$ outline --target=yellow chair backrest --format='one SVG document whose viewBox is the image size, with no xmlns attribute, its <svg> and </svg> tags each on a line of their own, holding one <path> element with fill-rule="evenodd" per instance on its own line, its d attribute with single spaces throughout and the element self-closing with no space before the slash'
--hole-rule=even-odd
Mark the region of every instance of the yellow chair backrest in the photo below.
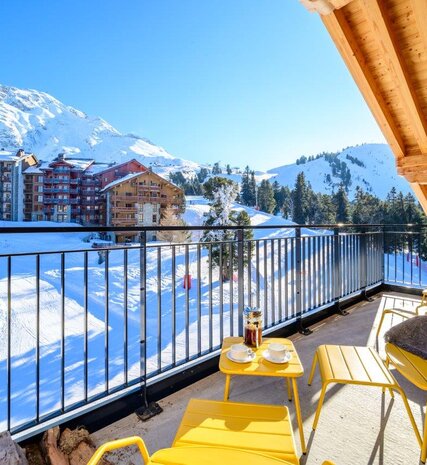
<svg viewBox="0 0 427 465">
<path fill-rule="evenodd" d="M 87 465 L 97 465 L 100 460 L 105 453 L 108 452 L 133 445 L 137 446 L 146 465 L 149 461 L 150 457 L 148 451 L 142 438 L 137 436 L 133 436 L 108 442 L 99 447 L 89 461 Z"/>
</svg>

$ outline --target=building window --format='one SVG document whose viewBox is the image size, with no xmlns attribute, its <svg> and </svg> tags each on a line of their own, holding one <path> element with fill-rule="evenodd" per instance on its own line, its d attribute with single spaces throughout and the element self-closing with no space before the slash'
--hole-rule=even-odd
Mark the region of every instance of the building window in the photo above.
<svg viewBox="0 0 427 465">
<path fill-rule="evenodd" d="M 37 201 L 41 203 L 43 202 L 43 197 L 44 196 L 40 195 L 38 196 L 37 197 Z"/>
<path fill-rule="evenodd" d="M 134 194 L 131 192 L 126 192 L 125 195 L 127 196 L 131 196 Z"/>
<path fill-rule="evenodd" d="M 132 208 L 132 204 L 125 204 L 126 208 Z"/>
<path fill-rule="evenodd" d="M 152 219 L 153 223 L 156 223 L 157 221 L 157 215 L 154 214 Z"/>
</svg>

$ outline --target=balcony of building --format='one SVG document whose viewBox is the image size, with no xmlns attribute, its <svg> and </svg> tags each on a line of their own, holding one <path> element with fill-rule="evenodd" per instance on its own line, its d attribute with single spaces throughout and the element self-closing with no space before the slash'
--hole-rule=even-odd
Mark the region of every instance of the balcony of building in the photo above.
<svg viewBox="0 0 427 465">
<path fill-rule="evenodd" d="M 7 313 L 0 370 L 5 395 L 0 400 L 0 429 L 9 429 L 16 439 L 28 438 L 53 424 L 87 424 L 98 443 L 138 433 L 145 439 L 151 452 L 170 445 L 188 400 L 194 397 L 222 399 L 225 377 L 218 371 L 218 358 L 223 338 L 242 334 L 242 311 L 247 304 L 263 310 L 263 336 L 291 337 L 304 368 L 304 376 L 298 379 L 304 434 L 307 445 L 307 455 L 303 455 L 293 402 L 288 402 L 284 379 L 236 377 L 231 380 L 231 401 L 289 405 L 300 463 L 315 464 L 329 458 L 340 464 L 419 463 L 420 450 L 400 396 L 391 397 L 376 387 L 334 385 L 329 387 L 316 432 L 312 432 L 311 427 L 321 388 L 318 373 L 311 387 L 307 387 L 307 378 L 316 348 L 323 343 L 375 347 L 383 358 L 383 337 L 374 337 L 382 309 L 391 307 L 412 310 L 418 303 L 422 287 L 427 285 L 425 227 L 336 226 L 228 229 L 228 238 L 218 242 L 147 242 L 148 238 L 174 228 L 135 228 L 122 219 L 118 228 L 82 228 L 79 233 L 127 235 L 136 243 L 93 249 L 85 242 L 49 240 L 41 251 L 3 252 L 0 256 L 0 298 Z M 396 373 L 399 383 L 406 393 L 417 424 L 421 430 L 424 420 L 425 394 Z M 144 389 L 150 400 L 159 400 L 165 412 L 141 424 L 132 411 L 141 404 Z M 110 457 L 113 463 L 139 463 L 131 450 Z M 45 234 L 75 234 L 75 228 L 51 228 Z M 24 345 L 16 343 L 21 327 L 29 328 Z M 15 230 L 15 234 L 36 234 L 37 229 Z M 395 318 L 387 320 L 383 330 L 398 322 Z M 11 324 L 12 315 L 22 323 Z M 195 234 L 202 228 L 186 228 Z M 23 291 L 17 283 L 28 283 Z M 397 293 L 403 289 L 412 294 Z"/>
</svg>

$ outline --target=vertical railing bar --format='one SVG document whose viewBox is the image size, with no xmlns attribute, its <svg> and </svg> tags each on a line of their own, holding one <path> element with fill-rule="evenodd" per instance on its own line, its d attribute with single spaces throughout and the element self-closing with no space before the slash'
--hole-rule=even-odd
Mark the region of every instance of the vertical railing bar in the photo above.
<svg viewBox="0 0 427 465">
<path fill-rule="evenodd" d="M 253 241 L 249 240 L 247 241 L 248 259 L 247 269 L 248 281 L 248 296 L 249 306 L 251 307 L 253 306 L 252 297 L 252 242 Z"/>
<path fill-rule="evenodd" d="M 223 282 L 224 284 L 223 261 L 223 245 L 222 241 L 219 245 L 219 286 L 220 308 L 220 338 L 221 344 L 224 337 L 224 287 Z"/>
<path fill-rule="evenodd" d="M 300 297 L 301 303 L 301 313 L 304 313 L 307 307 L 307 303 L 306 280 L 306 237 L 302 236 L 301 239 L 301 253 L 302 257 L 301 262 L 301 270 L 300 274 L 301 278 L 300 277 L 301 285 Z"/>
<path fill-rule="evenodd" d="M 290 247 L 291 255 L 291 264 L 291 280 L 292 284 L 291 289 L 292 313 L 292 317 L 295 317 L 297 309 L 296 308 L 296 280 L 295 282 L 296 276 L 296 266 L 295 249 L 297 245 L 297 241 L 296 238 L 291 238 L 291 249 Z"/>
<path fill-rule="evenodd" d="M 40 417 L 40 254 L 37 254 L 36 257 L 36 422 L 39 423 Z"/>
<path fill-rule="evenodd" d="M 158 246 L 157 249 L 157 367 L 160 372 L 162 368 L 162 306 L 162 288 L 161 284 L 162 280 L 162 261 L 161 246 Z"/>
<path fill-rule="evenodd" d="M 260 305 L 260 293 L 261 295 L 260 288 L 260 252 L 259 241 L 257 241 L 256 244 L 256 282 L 257 294 L 256 292 L 257 300 L 257 305 L 256 305 L 259 309 Z"/>
<path fill-rule="evenodd" d="M 88 345 L 88 253 L 86 250 L 84 253 L 84 277 L 83 275 L 84 283 L 84 394 L 85 402 L 87 402 L 88 398 L 89 375 L 88 358 L 89 360 L 88 353 L 89 348 Z"/>
<path fill-rule="evenodd" d="M 108 392 L 109 390 L 109 250 L 105 250 L 105 290 L 106 288 L 105 295 L 105 360 L 104 358 L 105 366 L 105 391 Z"/>
<path fill-rule="evenodd" d="M 279 321 L 282 322 L 283 320 L 283 312 L 282 291 L 282 239 L 279 238 L 278 241 L 278 301 Z"/>
<path fill-rule="evenodd" d="M 9 255 L 7 258 L 7 368 L 7 430 L 11 431 L 11 386 L 12 376 L 11 371 L 12 367 L 11 362 L 12 355 L 11 354 L 11 340 L 12 336 L 11 332 L 12 324 L 12 318 L 11 285 L 12 263 L 12 257 Z"/>
<path fill-rule="evenodd" d="M 245 304 L 244 293 L 244 229 L 237 229 L 237 267 L 238 303 L 238 335 L 243 337 L 243 312 Z"/>
<path fill-rule="evenodd" d="M 230 313 L 229 311 L 230 317 L 230 335 L 234 337 L 234 299 L 233 276 L 233 245 L 231 242 L 228 244 L 229 254 L 228 262 L 229 267 L 228 271 L 229 277 L 229 303 Z"/>
<path fill-rule="evenodd" d="M 405 254 L 406 238 L 405 240 L 404 235 L 402 235 L 402 243 L 403 261 L 403 271 L 402 282 L 405 283 Z"/>
<path fill-rule="evenodd" d="M 189 297 L 190 293 L 189 284 L 189 280 L 187 280 L 187 284 L 185 290 L 185 348 L 185 360 L 188 361 L 190 356 L 189 357 L 190 349 L 189 351 L 190 346 L 189 335 L 190 337 L 190 332 L 189 309 Z M 189 272 L 189 247 L 187 243 L 185 246 L 185 274 L 188 278 Z"/>
<path fill-rule="evenodd" d="M 171 261 L 171 265 L 172 269 L 171 272 L 172 278 L 171 282 L 172 286 L 172 302 L 171 323 L 172 329 L 171 327 L 172 339 L 172 365 L 176 367 L 176 246 L 172 244 L 172 248 L 171 252 L 172 254 Z M 198 281 L 200 281 L 200 276 L 198 273 Z M 200 328 L 197 329 L 200 331 Z"/>
<path fill-rule="evenodd" d="M 288 245 L 288 240 L 286 237 L 284 240 L 285 247 L 284 251 L 285 263 L 284 267 L 285 269 L 285 277 L 284 282 L 285 288 L 284 286 L 285 294 L 285 320 L 287 320 L 289 316 L 289 278 L 290 272 L 289 274 Z"/>
<path fill-rule="evenodd" d="M 271 322 L 273 326 L 276 322 L 276 313 L 275 290 L 275 262 L 274 258 L 275 254 L 275 241 L 273 238 L 270 243 L 270 262 L 271 276 L 270 280 L 271 284 Z"/>
<path fill-rule="evenodd" d="M 263 247 L 264 269 L 264 278 L 263 282 L 264 292 L 264 306 L 265 322 L 265 326 L 268 327 L 270 321 L 269 317 L 268 300 L 268 295 L 267 288 L 268 284 L 267 275 L 268 270 L 267 257 L 267 240 L 263 240 Z"/>
<path fill-rule="evenodd" d="M 412 232 L 413 231 L 409 232 L 409 240 L 410 256 L 410 281 L 411 287 L 413 284 L 413 245 Z"/>
<path fill-rule="evenodd" d="M 201 325 L 202 319 L 201 302 L 202 296 L 201 283 L 202 279 L 201 270 L 201 246 L 199 243 L 197 246 L 197 337 L 197 342 L 198 354 L 200 357 L 202 350 L 202 329 Z M 222 281 L 220 279 L 220 286 L 222 285 Z M 222 323 L 220 329 L 222 332 Z M 209 267 L 211 267 L 210 264 L 209 262 Z M 221 264 L 221 258 L 220 261 Z"/>
<path fill-rule="evenodd" d="M 208 276 L 209 282 L 209 309 L 208 307 L 209 315 L 208 321 L 209 327 L 209 336 L 208 334 L 209 342 L 209 350 L 212 350 L 213 346 L 213 295 L 212 270 L 213 266 L 209 266 Z M 210 242 L 209 247 L 209 263 L 212 263 L 212 245 Z"/>
<path fill-rule="evenodd" d="M 128 249 L 124 249 L 123 265 L 124 271 L 124 348 L 123 346 L 124 354 L 124 379 L 126 386 L 128 383 L 128 337 L 129 332 L 128 311 Z"/>
<path fill-rule="evenodd" d="M 419 272 L 419 285 L 421 288 L 422 282 L 422 267 L 421 252 L 422 240 L 421 231 L 421 227 L 418 236 L 418 254 Z"/>
<path fill-rule="evenodd" d="M 317 236 L 315 239 L 317 246 L 317 256 L 316 254 L 317 262 L 317 267 L 314 277 L 315 275 L 315 280 L 317 288 L 317 305 L 315 306 L 320 306 L 322 302 L 321 289 L 321 240 L 321 236 Z"/>
<path fill-rule="evenodd" d="M 145 408 L 148 408 L 147 393 L 147 302 L 146 298 L 147 286 L 147 235 L 146 230 L 142 230 L 139 235 L 139 247 L 140 253 L 139 257 L 140 261 L 140 334 L 140 377 L 142 384 L 143 403 Z"/>
<path fill-rule="evenodd" d="M 386 272 L 386 280 L 389 281 L 390 279 L 390 256 L 388 244 L 388 238 L 387 233 L 383 227 L 384 245 L 384 251 L 386 254 L 387 271 Z"/>
<path fill-rule="evenodd" d="M 313 262 L 312 237 L 308 236 L 307 239 L 307 289 L 308 305 L 306 310 L 312 309 L 313 307 L 313 303 L 312 280 L 312 268 Z"/>
<path fill-rule="evenodd" d="M 394 258 L 395 264 L 394 268 L 395 274 L 394 272 L 395 276 L 394 281 L 397 282 L 397 236 L 394 232 L 393 236 L 394 254 Z"/>
<path fill-rule="evenodd" d="M 61 256 L 61 411 L 64 412 L 65 408 L 65 255 L 62 251 Z"/>
</svg>

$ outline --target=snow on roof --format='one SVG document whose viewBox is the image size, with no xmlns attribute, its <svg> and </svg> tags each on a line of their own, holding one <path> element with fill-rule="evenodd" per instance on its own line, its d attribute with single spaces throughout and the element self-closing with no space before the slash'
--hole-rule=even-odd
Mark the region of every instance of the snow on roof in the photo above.
<svg viewBox="0 0 427 465">
<path fill-rule="evenodd" d="M 24 174 L 42 174 L 42 169 L 41 171 L 40 166 L 30 166 L 32 167 L 28 167 L 24 172 Z"/>
<path fill-rule="evenodd" d="M 139 172 L 135 173 L 131 173 L 121 178 L 111 182 L 102 189 L 101 192 L 104 192 L 108 190 L 117 185 L 130 180 L 139 176 L 142 175 L 146 174 L 148 172 Z"/>
<path fill-rule="evenodd" d="M 15 161 L 20 159 L 10 152 L 0 151 L 0 161 Z"/>
<path fill-rule="evenodd" d="M 89 168 L 88 166 L 87 172 L 94 174 L 97 174 L 103 171 L 112 167 L 113 165 L 110 163 L 104 163 L 94 162 Z"/>
<path fill-rule="evenodd" d="M 63 161 L 77 168 L 82 170 L 86 170 L 88 168 L 93 164 L 95 160 L 94 159 L 90 159 L 68 158 L 64 158 L 64 160 Z"/>
</svg>

